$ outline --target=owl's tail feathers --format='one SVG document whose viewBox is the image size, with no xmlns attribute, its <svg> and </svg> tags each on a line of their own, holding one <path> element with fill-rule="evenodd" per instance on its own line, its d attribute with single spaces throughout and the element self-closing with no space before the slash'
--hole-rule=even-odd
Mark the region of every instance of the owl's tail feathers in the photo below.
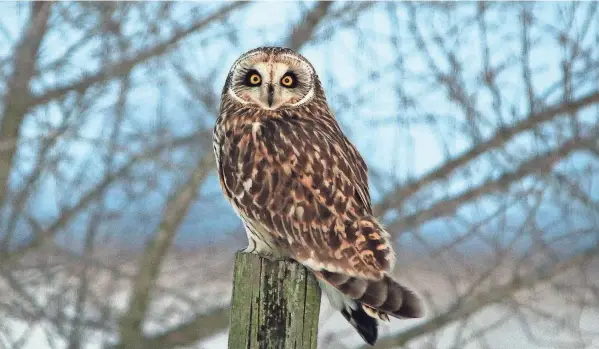
<svg viewBox="0 0 599 349">
<path fill-rule="evenodd" d="M 378 323 L 375 317 L 369 315 L 358 301 L 346 297 L 343 293 L 326 281 L 319 277 L 318 278 L 322 291 L 326 294 L 332 307 L 340 311 L 344 317 L 357 331 L 364 341 L 371 345 L 374 345 L 378 336 Z"/>
<path fill-rule="evenodd" d="M 340 311 L 343 315 L 358 332 L 367 343 L 374 345 L 377 339 L 378 325 L 377 319 L 388 321 L 389 315 L 401 319 L 422 317 L 424 312 L 423 306 L 419 296 L 411 290 L 395 281 L 390 277 L 386 275 L 381 280 L 374 280 L 360 279 L 341 274 L 321 270 L 315 272 L 322 289 L 327 295 L 332 306 Z"/>
</svg>

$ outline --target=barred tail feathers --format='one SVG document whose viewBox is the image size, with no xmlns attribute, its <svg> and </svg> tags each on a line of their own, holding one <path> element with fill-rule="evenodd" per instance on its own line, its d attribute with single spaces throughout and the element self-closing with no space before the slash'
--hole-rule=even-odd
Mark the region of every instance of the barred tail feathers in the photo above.
<svg viewBox="0 0 599 349">
<path fill-rule="evenodd" d="M 332 307 L 340 311 L 344 317 L 357 331 L 364 341 L 371 345 L 374 345 L 378 337 L 378 323 L 375 317 L 368 314 L 359 302 L 346 297 L 343 293 L 327 282 L 319 278 L 318 280 L 322 290 L 327 296 Z"/>
<path fill-rule="evenodd" d="M 389 321 L 389 315 L 401 319 L 418 318 L 423 316 L 423 307 L 419 296 L 411 290 L 395 281 L 386 274 L 381 280 L 373 280 L 361 279 L 337 273 L 322 270 L 315 273 L 323 290 L 327 295 L 332 306 L 340 311 L 348 321 L 358 332 L 366 342 L 372 345 L 376 342 L 378 334 L 378 320 Z"/>
</svg>

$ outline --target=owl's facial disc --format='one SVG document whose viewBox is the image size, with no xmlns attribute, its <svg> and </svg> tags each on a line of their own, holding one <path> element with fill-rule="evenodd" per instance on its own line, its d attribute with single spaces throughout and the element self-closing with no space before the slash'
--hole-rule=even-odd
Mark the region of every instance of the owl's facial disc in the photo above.
<svg viewBox="0 0 599 349">
<path fill-rule="evenodd" d="M 239 63 L 233 77 L 233 82 L 229 92 L 239 103 L 254 105 L 266 110 L 274 110 L 284 107 L 293 107 L 302 104 L 310 98 L 313 93 L 312 68 L 304 62 L 294 57 L 283 55 L 273 57 L 265 55 L 261 55 L 257 57 L 249 57 Z"/>
</svg>

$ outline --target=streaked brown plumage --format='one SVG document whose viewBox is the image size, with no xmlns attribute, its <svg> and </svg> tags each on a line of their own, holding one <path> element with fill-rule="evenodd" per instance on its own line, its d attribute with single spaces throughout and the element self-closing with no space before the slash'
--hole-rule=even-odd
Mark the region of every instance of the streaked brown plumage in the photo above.
<svg viewBox="0 0 599 349">
<path fill-rule="evenodd" d="M 320 82 L 311 64 L 303 57 L 291 50 L 271 47 L 252 50 L 241 56 L 232 67 L 223 89 L 220 114 L 214 130 L 214 147 L 221 186 L 225 195 L 246 226 L 249 242 L 246 251 L 272 256 L 292 258 L 310 268 L 315 274 L 334 307 L 340 310 L 368 343 L 374 344 L 377 337 L 377 318 L 387 320 L 389 315 L 400 318 L 422 317 L 422 308 L 418 296 L 388 276 L 394 264 L 395 256 L 388 234 L 373 216 L 369 193 L 366 164 L 356 149 L 344 135 L 329 108 Z"/>
</svg>

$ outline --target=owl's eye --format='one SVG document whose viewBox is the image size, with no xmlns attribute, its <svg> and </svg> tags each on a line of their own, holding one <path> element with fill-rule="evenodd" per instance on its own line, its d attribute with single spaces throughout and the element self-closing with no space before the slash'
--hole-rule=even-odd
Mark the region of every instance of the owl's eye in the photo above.
<svg viewBox="0 0 599 349">
<path fill-rule="evenodd" d="M 285 87 L 291 88 L 296 86 L 297 84 L 297 79 L 294 73 L 288 72 L 283 76 L 281 80 L 281 84 Z"/>
<path fill-rule="evenodd" d="M 258 86 L 261 84 L 262 80 L 260 75 L 257 71 L 253 70 L 251 70 L 246 74 L 245 83 L 248 86 Z"/>
</svg>

